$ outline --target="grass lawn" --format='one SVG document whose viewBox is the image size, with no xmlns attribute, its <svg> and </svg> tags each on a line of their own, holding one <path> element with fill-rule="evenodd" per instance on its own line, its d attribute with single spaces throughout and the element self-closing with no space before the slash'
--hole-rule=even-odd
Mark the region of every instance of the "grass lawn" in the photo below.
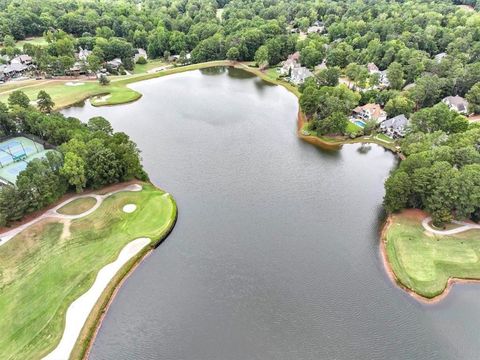
<svg viewBox="0 0 480 360">
<path fill-rule="evenodd" d="M 154 59 L 152 60 L 147 60 L 147 64 L 136 64 L 134 70 L 133 69 L 133 74 L 141 74 L 148 73 L 146 72 L 155 68 L 165 66 L 169 64 L 162 59 Z"/>
<path fill-rule="evenodd" d="M 420 218 L 403 214 L 394 216 L 391 224 L 386 233 L 386 248 L 388 260 L 399 282 L 416 293 L 428 298 L 432 298 L 442 293 L 446 289 L 448 278 L 475 279 L 480 279 L 480 230 L 472 230 L 451 236 L 429 236 L 425 234 Z"/>
<path fill-rule="evenodd" d="M 390 143 L 393 143 L 394 141 L 393 139 L 386 135 L 382 133 L 380 133 L 376 135 L 376 137 L 378 140 Z"/>
<path fill-rule="evenodd" d="M 56 211 L 58 212 L 58 213 L 66 215 L 76 215 L 81 214 L 86 211 L 93 207 L 96 203 L 96 199 L 92 197 L 83 197 L 85 198 L 80 198 L 73 201 L 65 205 Z"/>
<path fill-rule="evenodd" d="M 28 44 L 27 43 L 38 46 L 46 46 L 49 44 L 48 43 L 43 36 L 39 36 L 41 37 L 35 37 L 27 38 L 23 40 L 17 41 L 15 44 L 15 46 L 19 48 L 23 48 L 24 44 Z M 3 48 L 3 45 L 1 45 L 0 48 Z"/>
<path fill-rule="evenodd" d="M 354 123 L 353 123 L 350 121 L 349 120 L 347 126 L 346 130 L 347 134 L 356 133 L 363 130 L 363 128 Z"/>
<path fill-rule="evenodd" d="M 16 44 L 17 47 L 23 48 L 23 45 L 28 43 L 36 46 L 46 46 L 49 44 L 43 36 L 42 37 L 38 37 L 26 38 L 28 39 L 18 41 Z"/>
<path fill-rule="evenodd" d="M 50 352 L 60 340 L 63 330 L 66 310 L 71 303 L 91 287 L 99 270 L 116 259 L 121 249 L 132 240 L 142 237 L 150 237 L 152 246 L 166 235 L 174 224 L 176 213 L 176 205 L 170 195 L 164 196 L 164 192 L 149 184 L 144 184 L 141 192 L 121 192 L 107 198 L 95 212 L 84 218 L 72 221 L 70 227 L 70 236 L 62 238 L 63 224 L 55 220 L 43 221 L 34 225 L 18 235 L 0 248 L 0 335 L 0 359 L 38 359 Z M 130 203 L 137 204 L 137 210 L 129 215 L 122 211 L 123 206 Z M 79 358 L 83 353 L 78 350 L 72 358 Z M 137 258 L 143 255 L 149 249 L 144 249 Z M 126 267 L 133 265 L 133 259 Z M 99 314 L 102 308 L 96 308 Z M 92 331 L 91 327 L 83 330 Z M 85 343 L 80 348 L 84 350 Z"/>
</svg>

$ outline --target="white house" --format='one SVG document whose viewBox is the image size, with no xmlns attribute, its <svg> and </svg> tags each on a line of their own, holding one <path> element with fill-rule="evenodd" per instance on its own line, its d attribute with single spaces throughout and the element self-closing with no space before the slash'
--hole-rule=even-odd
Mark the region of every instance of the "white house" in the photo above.
<svg viewBox="0 0 480 360">
<path fill-rule="evenodd" d="M 304 83 L 305 80 L 313 75 L 309 69 L 305 67 L 298 67 L 293 69 L 291 72 L 290 78 L 290 82 L 297 86 Z"/>
<path fill-rule="evenodd" d="M 142 56 L 146 61 L 148 58 L 147 53 L 144 49 L 140 48 L 138 48 L 134 56 L 134 60 L 135 64 Z"/>
<path fill-rule="evenodd" d="M 116 70 L 123 64 L 121 59 L 120 58 L 116 58 L 112 60 L 107 62 L 107 65 L 111 67 L 111 68 Z"/>
<path fill-rule="evenodd" d="M 371 103 L 356 107 L 353 111 L 354 118 L 366 121 L 375 120 L 378 124 L 386 120 L 386 113 L 382 109 L 380 105 Z"/>
<path fill-rule="evenodd" d="M 443 53 L 440 53 L 434 56 L 434 59 L 436 63 L 440 63 L 447 55 L 445 52 L 441 52 Z"/>
<path fill-rule="evenodd" d="M 300 66 L 299 60 L 300 58 L 300 54 L 299 52 L 295 52 L 294 54 L 289 55 L 287 60 L 283 62 L 282 68 L 280 68 L 280 74 L 284 76 L 289 75 L 294 68 L 299 68 Z"/>
<path fill-rule="evenodd" d="M 32 59 L 29 55 L 23 54 L 15 57 L 9 62 L 12 64 L 20 64 L 27 65 L 27 66 L 32 64 Z"/>
<path fill-rule="evenodd" d="M 84 62 L 87 61 L 88 56 L 91 55 L 91 51 L 87 50 L 89 49 L 84 49 L 81 47 L 79 47 L 79 51 L 76 55 L 77 59 Z"/>
<path fill-rule="evenodd" d="M 445 104 L 452 110 L 453 110 L 461 114 L 467 115 L 468 113 L 468 101 L 462 97 L 461 97 L 457 95 L 455 96 L 450 96 L 446 97 L 441 101 Z"/>
<path fill-rule="evenodd" d="M 406 129 L 409 121 L 404 114 L 402 114 L 397 116 L 383 121 L 380 125 L 380 131 L 393 138 L 400 137 L 404 137 L 406 133 Z"/>
</svg>

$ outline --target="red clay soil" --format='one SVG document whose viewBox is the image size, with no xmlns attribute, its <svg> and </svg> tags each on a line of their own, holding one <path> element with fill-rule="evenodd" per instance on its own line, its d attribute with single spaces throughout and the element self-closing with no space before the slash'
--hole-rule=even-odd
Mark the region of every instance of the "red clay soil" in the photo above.
<svg viewBox="0 0 480 360">
<path fill-rule="evenodd" d="M 74 192 L 69 192 L 63 196 L 57 201 L 49 206 L 37 211 L 28 214 L 23 217 L 22 220 L 14 222 L 8 227 L 0 227 L 0 234 L 11 230 L 16 227 L 24 224 L 32 220 L 61 203 L 71 198 L 80 195 Z M 113 191 L 117 190 L 131 184 L 138 183 L 138 180 L 131 180 L 131 181 L 119 183 L 107 186 L 101 189 L 93 190 L 89 189 L 80 194 L 82 195 L 91 194 L 91 193 L 104 194 Z"/>
</svg>

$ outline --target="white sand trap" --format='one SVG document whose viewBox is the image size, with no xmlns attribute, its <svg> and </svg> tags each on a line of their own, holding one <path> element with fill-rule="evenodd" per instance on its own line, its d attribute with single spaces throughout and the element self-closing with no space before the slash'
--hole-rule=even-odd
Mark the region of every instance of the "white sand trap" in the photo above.
<svg viewBox="0 0 480 360">
<path fill-rule="evenodd" d="M 111 97 L 110 93 L 109 95 L 107 95 L 99 97 L 95 97 L 94 100 L 95 103 L 100 103 L 105 102 Z"/>
<path fill-rule="evenodd" d="M 68 86 L 80 86 L 86 84 L 83 82 L 66 82 L 65 85 Z"/>
<path fill-rule="evenodd" d="M 135 204 L 128 204 L 123 207 L 123 211 L 126 213 L 131 213 L 135 211 L 137 207 Z"/>
<path fill-rule="evenodd" d="M 115 275 L 125 263 L 127 263 L 130 259 L 141 251 L 144 247 L 150 243 L 150 238 L 139 238 L 127 244 L 121 251 L 117 259 L 113 262 L 103 267 L 99 272 L 94 283 L 90 289 L 71 304 L 67 310 L 65 327 L 63 335 L 59 344 L 50 354 L 43 358 L 43 360 L 64 360 L 69 358 L 79 334 L 94 306 L 104 290 Z"/>
</svg>

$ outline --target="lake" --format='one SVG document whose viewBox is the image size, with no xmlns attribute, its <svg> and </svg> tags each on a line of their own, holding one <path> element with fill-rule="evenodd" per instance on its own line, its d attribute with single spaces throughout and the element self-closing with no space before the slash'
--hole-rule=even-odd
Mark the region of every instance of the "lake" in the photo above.
<svg viewBox="0 0 480 360">
<path fill-rule="evenodd" d="M 138 102 L 121 106 L 96 108 L 89 105 L 67 109 L 63 113 L 86 120 L 98 114 L 110 120 L 115 130 L 126 132 L 141 148 L 145 167 L 153 183 L 173 194 L 179 206 L 179 218 L 174 231 L 135 271 L 123 285 L 106 316 L 90 355 L 91 360 L 147 359 L 189 360 L 306 359 L 473 359 L 479 357 L 480 286 L 456 284 L 446 300 L 435 305 L 420 304 L 390 282 L 384 271 L 379 252 L 379 232 L 384 215 L 381 204 L 384 193 L 383 183 L 397 161 L 394 155 L 378 146 L 345 145 L 340 151 L 323 151 L 296 138 L 297 99 L 282 87 L 270 85 L 240 69 L 213 68 L 168 76 L 137 83 L 130 87 L 144 94 Z"/>
</svg>

